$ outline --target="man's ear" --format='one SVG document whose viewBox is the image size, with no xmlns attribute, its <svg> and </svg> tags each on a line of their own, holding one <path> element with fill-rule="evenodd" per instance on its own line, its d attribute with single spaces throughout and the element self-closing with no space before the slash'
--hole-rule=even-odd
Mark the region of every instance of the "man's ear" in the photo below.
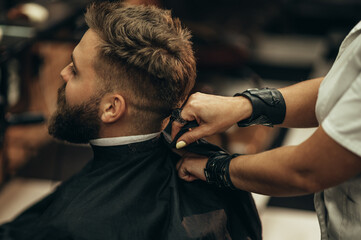
<svg viewBox="0 0 361 240">
<path fill-rule="evenodd" d="M 109 94 L 104 96 L 101 102 L 100 108 L 101 112 L 101 116 L 100 117 L 103 123 L 113 123 L 117 121 L 124 116 L 124 115 L 126 111 L 126 104 L 125 100 L 123 96 L 118 94 Z"/>
</svg>

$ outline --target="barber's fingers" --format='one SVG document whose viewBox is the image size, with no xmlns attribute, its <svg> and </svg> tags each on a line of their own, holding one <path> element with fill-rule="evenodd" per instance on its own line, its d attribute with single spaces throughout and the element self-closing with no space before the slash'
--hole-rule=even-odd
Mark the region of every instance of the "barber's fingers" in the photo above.
<svg viewBox="0 0 361 240">
<path fill-rule="evenodd" d="M 197 179 L 206 180 L 204 173 L 204 169 L 206 165 L 208 158 L 204 157 L 188 157 L 181 159 L 177 164 L 178 176 L 182 179 L 186 181 L 193 181 Z"/>
<path fill-rule="evenodd" d="M 176 121 L 173 121 L 172 126 L 171 134 L 171 138 L 174 139 L 174 138 L 185 124 L 180 123 Z"/>
<path fill-rule="evenodd" d="M 195 128 L 191 129 L 187 132 L 182 135 L 177 141 L 176 148 L 179 149 L 180 149 L 204 137 L 210 136 L 210 135 L 214 134 L 214 130 L 208 125 L 210 124 L 201 124 L 201 125 Z"/>
<path fill-rule="evenodd" d="M 190 173 L 184 168 L 182 167 L 178 169 L 178 174 L 179 178 L 188 182 L 191 182 L 198 179 L 198 178 L 194 176 Z"/>
<path fill-rule="evenodd" d="M 192 113 L 193 112 L 188 111 L 188 110 L 187 106 L 186 109 L 183 109 L 180 114 L 180 117 L 184 120 L 188 122 L 190 122 L 197 119 L 196 118 Z M 176 136 L 181 129 L 186 123 L 181 123 L 175 120 L 172 124 L 172 129 L 171 136 L 173 140 L 175 136 Z"/>
</svg>

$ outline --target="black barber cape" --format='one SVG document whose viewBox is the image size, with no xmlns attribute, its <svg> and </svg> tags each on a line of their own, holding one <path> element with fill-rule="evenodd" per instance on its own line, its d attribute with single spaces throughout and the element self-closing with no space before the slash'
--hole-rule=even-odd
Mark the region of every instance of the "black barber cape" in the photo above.
<svg viewBox="0 0 361 240">
<path fill-rule="evenodd" d="M 28 209 L 11 222 L 0 226 L 0 240 L 61 240 L 65 239 L 84 240 L 160 240 L 164 239 L 175 240 L 193 239 L 220 240 L 261 239 L 261 224 L 252 197 L 248 192 L 241 191 L 224 190 L 201 181 L 186 182 L 178 178 L 175 166 L 180 157 L 171 151 L 165 137 L 162 135 L 151 140 L 126 145 L 105 147 L 93 146 L 94 158 L 77 174 L 62 184 L 51 194 Z M 221 149 L 204 141 L 201 141 L 186 150 L 209 155 Z"/>
</svg>

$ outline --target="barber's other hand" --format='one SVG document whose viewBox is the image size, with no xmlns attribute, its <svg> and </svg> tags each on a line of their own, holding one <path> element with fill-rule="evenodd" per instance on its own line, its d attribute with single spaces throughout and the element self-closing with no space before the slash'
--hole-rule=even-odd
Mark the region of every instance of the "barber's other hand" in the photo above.
<svg viewBox="0 0 361 240">
<path fill-rule="evenodd" d="M 191 121 L 195 120 L 198 122 L 199 126 L 184 134 L 177 140 L 177 149 L 181 148 L 203 137 L 210 136 L 216 133 L 222 132 L 226 130 L 236 123 L 251 116 L 252 112 L 252 106 L 249 100 L 243 97 L 226 97 L 200 93 L 196 93 L 190 96 L 181 113 L 182 118 L 187 121 Z M 172 138 L 174 138 L 184 124 L 174 121 L 172 125 Z"/>
<path fill-rule="evenodd" d="M 208 159 L 209 158 L 203 157 L 186 157 L 182 159 L 177 163 L 177 168 L 179 177 L 184 180 L 190 182 L 199 179 L 205 181 L 206 179 L 204 173 L 204 169 L 206 166 Z"/>
</svg>

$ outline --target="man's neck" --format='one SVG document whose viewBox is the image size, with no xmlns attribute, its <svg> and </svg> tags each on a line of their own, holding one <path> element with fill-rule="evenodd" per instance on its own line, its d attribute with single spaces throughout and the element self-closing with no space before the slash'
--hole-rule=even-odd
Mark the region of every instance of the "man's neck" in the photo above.
<svg viewBox="0 0 361 240">
<path fill-rule="evenodd" d="M 129 127 L 125 128 L 111 128 L 103 129 L 100 131 L 99 138 L 106 138 L 123 137 L 134 136 L 151 134 L 160 131 L 152 130 L 143 131 L 141 130 L 134 130 Z"/>
<path fill-rule="evenodd" d="M 128 122 L 125 121 L 112 124 L 108 125 L 102 125 L 100 130 L 99 133 L 99 138 L 105 138 L 124 137 L 131 136 L 146 135 L 151 134 L 162 131 L 167 125 L 169 121 L 169 118 L 165 119 L 164 119 L 160 127 L 152 129 L 145 129 L 141 127 L 134 126 Z"/>
</svg>

